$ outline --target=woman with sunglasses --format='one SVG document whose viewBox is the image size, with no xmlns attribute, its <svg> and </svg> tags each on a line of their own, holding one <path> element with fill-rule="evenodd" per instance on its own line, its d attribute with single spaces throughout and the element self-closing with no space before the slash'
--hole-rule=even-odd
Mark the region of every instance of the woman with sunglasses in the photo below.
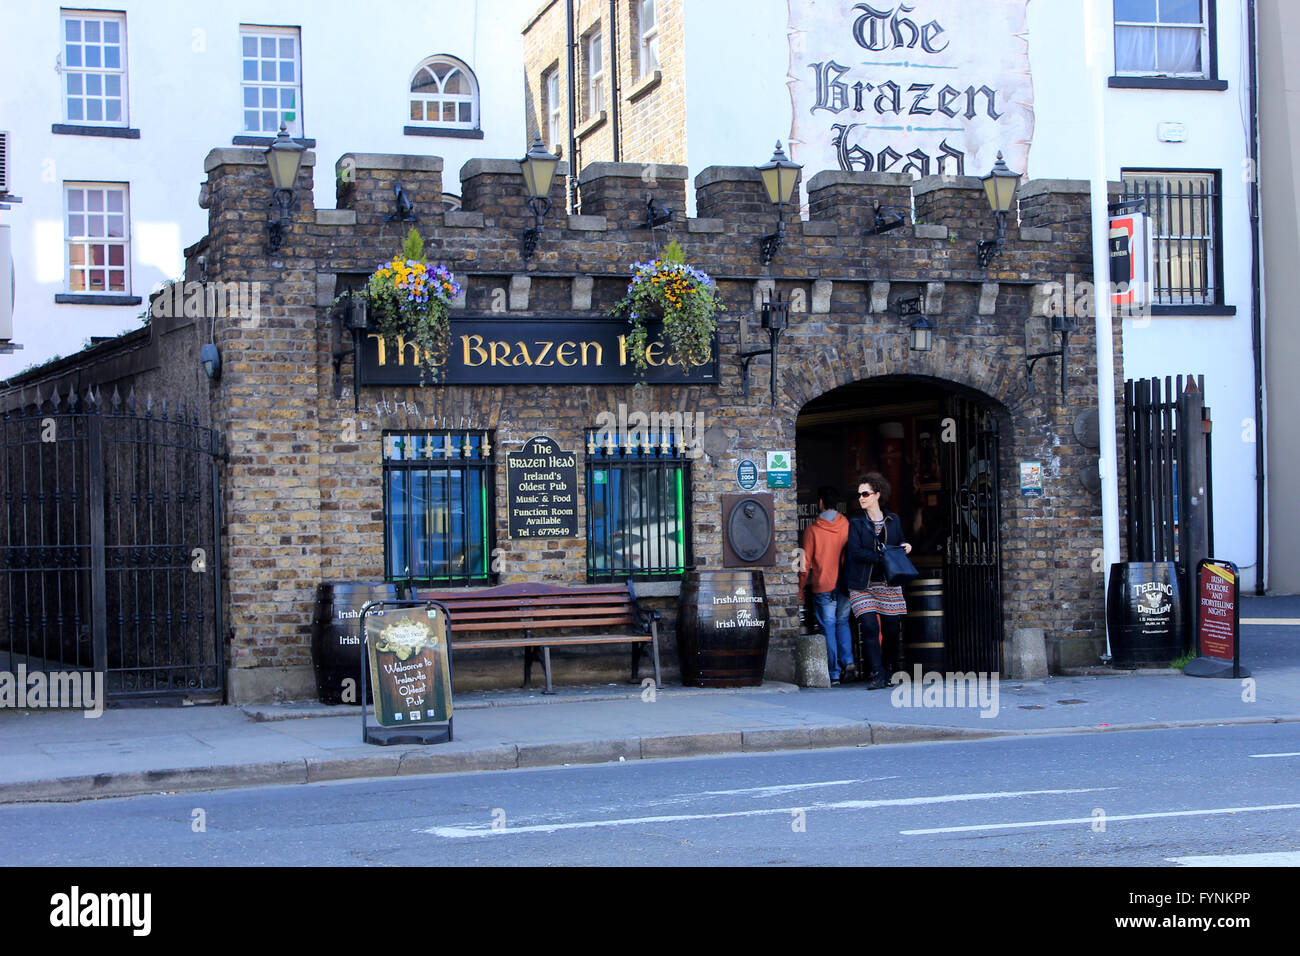
<svg viewBox="0 0 1300 956">
<path fill-rule="evenodd" d="M 904 541 L 901 521 L 897 514 L 884 510 L 883 503 L 889 500 L 891 487 L 883 475 L 873 471 L 861 478 L 858 484 L 858 501 L 864 513 L 851 519 L 845 554 L 845 582 L 848 588 L 852 613 L 858 620 L 864 650 L 871 669 L 869 689 L 885 688 L 891 684 L 882 662 L 882 626 L 897 640 L 899 636 L 901 617 L 907 612 L 901 586 L 889 586 L 884 577 L 883 550 L 886 545 L 901 545 L 910 555 L 911 545 Z"/>
</svg>

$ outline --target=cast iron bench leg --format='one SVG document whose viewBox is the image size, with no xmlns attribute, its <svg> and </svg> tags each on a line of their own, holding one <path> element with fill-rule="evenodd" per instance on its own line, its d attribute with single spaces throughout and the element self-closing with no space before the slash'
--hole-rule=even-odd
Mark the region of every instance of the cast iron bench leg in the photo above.
<svg viewBox="0 0 1300 956">
<path fill-rule="evenodd" d="M 544 645 L 542 648 L 544 675 L 545 673 L 545 694 L 553 694 L 549 647 Z"/>
<path fill-rule="evenodd" d="M 662 687 L 659 652 L 657 641 L 657 626 L 652 624 L 653 632 L 653 638 L 651 644 L 652 661 L 653 662 L 656 687 Z"/>
</svg>

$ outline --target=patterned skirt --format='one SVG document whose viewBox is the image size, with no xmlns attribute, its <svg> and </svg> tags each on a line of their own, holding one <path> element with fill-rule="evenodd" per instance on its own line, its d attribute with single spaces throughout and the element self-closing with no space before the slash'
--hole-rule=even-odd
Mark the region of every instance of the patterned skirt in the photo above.
<svg viewBox="0 0 1300 956">
<path fill-rule="evenodd" d="M 850 590 L 849 595 L 852 614 L 855 618 L 865 614 L 878 614 L 890 616 L 898 616 L 905 615 L 907 609 L 901 587 L 882 584 L 872 584 L 865 590 Z"/>
</svg>

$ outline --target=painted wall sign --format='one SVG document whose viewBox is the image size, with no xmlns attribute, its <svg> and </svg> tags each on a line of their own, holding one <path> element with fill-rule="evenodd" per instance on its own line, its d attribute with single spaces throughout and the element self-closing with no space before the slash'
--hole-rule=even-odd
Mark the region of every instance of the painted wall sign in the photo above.
<svg viewBox="0 0 1300 956">
<path fill-rule="evenodd" d="M 741 488 L 747 490 L 752 489 L 757 483 L 758 474 L 756 465 L 751 459 L 744 459 L 739 464 L 737 468 L 737 481 Z"/>
<path fill-rule="evenodd" d="M 365 621 L 369 672 L 374 701 L 376 721 L 384 728 L 450 720 L 452 713 L 452 699 L 450 673 L 447 655 L 447 622 L 445 614 L 437 608 L 419 606 L 384 610 L 381 614 L 369 615 Z"/>
<path fill-rule="evenodd" d="M 792 453 L 787 451 L 766 453 L 766 487 L 771 488 L 787 488 L 792 486 Z"/>
<path fill-rule="evenodd" d="M 510 538 L 563 538 L 578 536 L 577 501 L 577 456 L 572 452 L 561 451 L 552 439 L 539 435 L 526 443 L 521 451 L 510 453 L 507 457 L 507 485 Z"/>
<path fill-rule="evenodd" d="M 1027 0 L 992 0 L 962 4 L 929 0 L 916 0 L 912 4 L 828 0 L 789 4 L 790 70 L 794 120 L 790 137 L 791 155 L 808 173 L 826 168 L 853 171 L 983 176 L 993 167 L 1000 149 L 1010 169 L 1025 172 L 1034 123 L 1033 94 L 1028 53 Z"/>
<path fill-rule="evenodd" d="M 557 316 L 521 318 L 451 316 L 450 341 L 445 369 L 440 369 L 437 384 L 563 384 L 567 385 L 638 382 L 699 384 L 717 382 L 717 343 L 715 335 L 711 363 L 686 370 L 669 358 L 660 337 L 661 326 L 650 324 L 646 354 L 649 365 L 643 379 L 634 367 L 626 344 L 627 322 L 622 318 Z M 416 347 L 413 343 L 389 343 L 375 330 L 362 332 L 360 368 L 361 386 L 421 384 L 420 367 L 415 363 Z"/>
</svg>

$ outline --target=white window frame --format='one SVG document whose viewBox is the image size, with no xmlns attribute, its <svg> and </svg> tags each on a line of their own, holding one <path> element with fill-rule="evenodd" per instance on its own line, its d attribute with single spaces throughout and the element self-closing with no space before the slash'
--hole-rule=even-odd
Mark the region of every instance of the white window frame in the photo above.
<svg viewBox="0 0 1300 956">
<path fill-rule="evenodd" d="M 66 124 L 82 126 L 125 127 L 129 126 L 126 15 L 122 12 L 71 10 L 61 10 L 60 25 L 60 43 L 61 93 L 63 120 Z M 119 66 L 115 69 L 103 65 L 103 53 L 109 45 L 103 42 L 104 25 L 110 23 L 117 25 Z M 100 40 L 92 45 L 100 51 L 100 64 L 92 67 L 86 64 L 86 25 L 89 21 L 99 24 Z M 78 22 L 80 38 L 76 43 L 80 48 L 80 63 L 73 64 L 69 49 L 68 26 L 69 22 Z M 91 99 L 102 103 L 101 118 L 90 119 L 85 108 Z M 120 115 L 118 119 L 107 119 L 107 105 L 112 100 L 120 100 Z M 82 104 L 82 117 L 71 116 L 70 101 L 74 97 Z M 115 80 L 119 88 L 118 94 L 112 97 L 107 93 L 110 79 Z M 74 94 L 69 88 L 75 84 L 80 86 L 80 91 Z M 98 86 L 98 93 L 90 93 L 90 86 Z"/>
<path fill-rule="evenodd" d="M 647 77 L 660 68 L 658 49 L 659 27 L 655 0 L 639 0 L 638 17 L 638 77 Z M 647 18 L 650 22 L 649 28 L 646 25 Z"/>
<path fill-rule="evenodd" d="M 543 74 L 542 80 L 544 95 L 544 104 L 543 113 L 546 119 L 546 127 L 548 139 L 548 147 L 553 153 L 560 143 L 561 131 L 561 102 L 559 84 L 559 72 L 558 67 L 553 67 Z"/>
<path fill-rule="evenodd" d="M 411 126 L 456 129 L 480 129 L 480 89 L 475 72 L 463 61 L 450 55 L 437 55 L 424 59 L 412 73 L 408 87 L 408 122 Z M 469 94 L 444 92 L 446 80 L 459 71 L 468 82 L 471 90 Z M 416 92 L 414 86 L 416 79 L 426 70 L 433 79 L 435 92 L 425 93 Z M 428 119 L 430 105 L 437 105 L 439 117 L 444 115 L 446 106 L 453 105 L 456 115 L 456 120 Z M 419 102 L 425 118 L 419 119 L 410 116 L 411 108 Z M 470 119 L 460 120 L 461 108 L 466 103 L 470 108 Z M 440 79 L 434 69 L 438 65 L 452 68 Z"/>
<path fill-rule="evenodd" d="M 592 119 L 598 116 L 605 101 L 605 85 L 606 71 L 601 28 L 597 26 L 583 38 L 583 56 L 587 82 L 586 85 L 587 99 L 586 119 Z"/>
<path fill-rule="evenodd" d="M 131 295 L 131 238 L 129 184 L 123 183 L 69 181 L 63 184 L 63 225 L 65 253 L 64 281 L 65 291 L 72 294 L 115 296 L 120 295 Z M 105 248 L 102 267 L 105 273 L 103 289 L 91 288 L 90 275 L 97 267 L 91 263 L 91 249 L 94 245 Z M 108 210 L 110 194 L 119 194 L 121 198 L 121 236 L 109 236 L 111 224 L 109 217 L 118 214 Z M 119 269 L 123 272 L 122 289 L 110 288 L 109 271 Z M 103 235 L 95 236 L 88 220 L 92 216 L 103 217 Z M 120 267 L 108 264 L 111 256 L 108 250 L 117 247 L 122 248 L 122 263 Z M 102 193 L 101 211 L 89 210 L 91 193 Z M 71 219 L 74 215 L 82 217 L 80 235 L 73 231 Z M 81 193 L 81 210 L 73 209 L 73 192 Z M 73 281 L 74 269 L 82 274 L 82 287 L 78 289 Z M 76 247 L 81 250 L 82 263 L 74 264 L 73 251 Z"/>
<path fill-rule="evenodd" d="M 1121 21 L 1115 16 L 1113 38 L 1115 57 L 1115 76 L 1155 76 L 1202 79 L 1210 77 L 1211 65 L 1209 14 L 1206 0 L 1199 0 L 1200 10 L 1200 25 L 1180 23 L 1162 23 L 1159 19 L 1159 0 L 1157 0 L 1157 21 Z M 1118 35 L 1121 28 L 1136 28 L 1157 31 L 1161 29 L 1198 30 L 1201 71 L 1176 73 L 1159 69 L 1158 53 L 1159 49 L 1158 39 L 1152 50 L 1158 58 L 1149 68 L 1133 69 L 1122 69 L 1120 64 Z"/>
<path fill-rule="evenodd" d="M 299 27 L 268 26 L 241 24 L 239 29 L 240 99 L 240 135 L 277 136 L 280 123 L 284 122 L 290 135 L 296 138 L 303 137 L 302 52 L 300 31 Z M 287 38 L 293 41 L 294 78 L 292 82 L 282 81 L 278 68 L 274 78 L 266 79 L 262 77 L 261 65 L 265 62 L 262 51 L 262 39 L 273 38 L 276 42 L 275 56 L 268 61 L 279 64 L 287 59 L 281 55 L 280 41 Z M 248 58 L 245 52 L 245 40 L 249 38 L 256 38 L 258 49 L 253 63 L 258 64 L 257 77 L 250 80 L 244 75 Z M 289 111 L 283 101 L 283 90 L 289 90 L 293 92 L 292 121 L 284 118 Z M 264 114 L 273 109 L 277 116 L 272 129 L 266 129 Z M 277 102 L 273 107 L 265 103 L 266 90 L 275 90 Z M 257 91 L 255 107 L 246 105 L 249 89 Z M 248 124 L 248 112 L 256 112 L 259 124 L 254 128 Z"/>
</svg>

